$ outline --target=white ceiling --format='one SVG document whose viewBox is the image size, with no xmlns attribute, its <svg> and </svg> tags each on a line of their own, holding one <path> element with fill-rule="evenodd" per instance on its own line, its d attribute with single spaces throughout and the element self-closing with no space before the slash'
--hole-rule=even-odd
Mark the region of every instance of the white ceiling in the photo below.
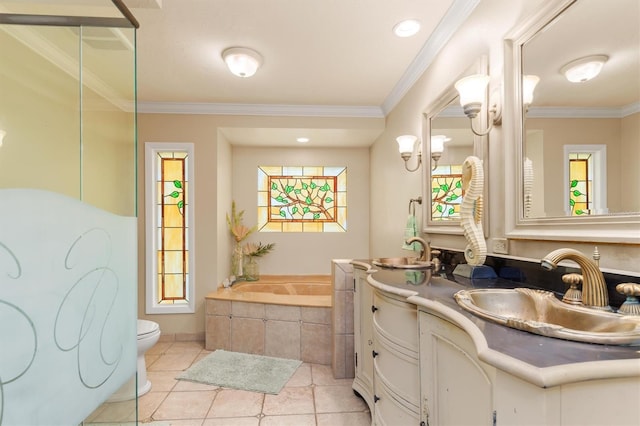
<svg viewBox="0 0 640 426">
<path fill-rule="evenodd" d="M 220 114 L 383 118 L 401 98 L 426 68 L 437 52 L 475 7 L 480 0 L 157 0 L 124 0 L 141 25 L 137 33 L 138 89 L 139 112 L 215 113 Z M 383 129 L 378 125 L 373 128 L 305 129 L 311 140 L 306 146 L 369 146 Z M 233 145 L 296 146 L 294 139 L 302 129 L 278 128 L 263 129 L 225 128 L 222 132 Z M 222 50 L 233 46 L 251 47 L 263 56 L 264 64 L 254 77 L 240 79 L 228 71 L 221 57 Z M 423 28 L 415 37 L 399 38 L 391 32 L 395 23 L 408 18 L 420 20 Z"/>
</svg>

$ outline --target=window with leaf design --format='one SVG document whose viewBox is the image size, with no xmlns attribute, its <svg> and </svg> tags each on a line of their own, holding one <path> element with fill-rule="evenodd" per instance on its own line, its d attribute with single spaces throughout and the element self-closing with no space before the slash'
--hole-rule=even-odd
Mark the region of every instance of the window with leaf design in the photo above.
<svg viewBox="0 0 640 426">
<path fill-rule="evenodd" d="M 607 201 L 606 145 L 564 145 L 565 171 L 565 177 L 568 187 L 565 191 L 565 198 L 566 214 L 572 216 L 583 216 L 608 213 Z"/>
<path fill-rule="evenodd" d="M 460 207 L 463 199 L 462 178 L 462 165 L 442 165 L 433 170 L 431 174 L 432 178 L 431 195 L 432 200 L 431 204 L 432 208 L 431 216 L 432 220 L 437 221 L 451 220 L 453 219 L 460 220 Z"/>
<path fill-rule="evenodd" d="M 146 287 L 147 313 L 175 313 L 194 312 L 194 294 L 193 237 L 194 233 L 193 208 L 193 144 L 164 144 L 146 143 L 146 196 L 147 252 Z"/>
<path fill-rule="evenodd" d="M 347 172 L 346 167 L 308 166 L 258 166 L 258 229 L 262 232 L 345 232 L 347 228 L 347 193 L 346 186 Z"/>
</svg>

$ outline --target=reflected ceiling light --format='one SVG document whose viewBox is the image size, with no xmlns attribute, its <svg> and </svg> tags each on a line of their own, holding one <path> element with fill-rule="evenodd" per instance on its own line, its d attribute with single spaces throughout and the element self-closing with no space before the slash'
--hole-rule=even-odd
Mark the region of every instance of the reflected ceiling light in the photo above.
<svg viewBox="0 0 640 426">
<path fill-rule="evenodd" d="M 523 103 L 526 109 L 533 101 L 533 93 L 540 79 L 537 75 L 523 75 L 522 91 Z"/>
<path fill-rule="evenodd" d="M 444 143 L 452 139 L 444 135 L 432 135 L 431 138 L 431 150 L 432 166 L 432 170 L 436 169 L 438 165 L 438 162 L 444 150 Z"/>
<path fill-rule="evenodd" d="M 490 116 L 489 125 L 487 129 L 483 131 L 477 131 L 473 125 L 473 120 L 482 109 L 483 104 L 486 98 L 486 92 L 490 77 L 483 74 L 476 74 L 462 78 L 455 83 L 455 87 L 459 93 L 460 103 L 462 105 L 465 115 L 467 115 L 471 121 L 471 129 L 473 133 L 479 136 L 485 136 L 490 132 L 494 124 L 499 124 L 501 120 L 501 109 L 498 101 L 492 102 L 491 106 L 489 110 Z"/>
<path fill-rule="evenodd" d="M 393 31 L 396 36 L 401 37 L 409 37 L 415 35 L 419 31 L 421 26 L 420 22 L 414 19 L 408 19 L 398 23 L 393 27 Z"/>
<path fill-rule="evenodd" d="M 6 131 L 5 131 L 1 129 L 0 130 L 0 148 L 3 144 L 3 142 L 5 135 L 6 137 Z"/>
<path fill-rule="evenodd" d="M 608 56 L 604 55 L 594 55 L 575 60 L 567 64 L 560 69 L 560 72 L 565 75 L 568 81 L 575 83 L 585 82 L 594 78 L 599 74 L 604 64 L 608 60 Z"/>
<path fill-rule="evenodd" d="M 307 137 L 300 137 L 296 138 L 296 141 L 300 143 L 306 143 L 310 141 L 311 140 Z"/>
<path fill-rule="evenodd" d="M 398 142 L 398 147 L 401 157 L 404 161 L 405 167 L 406 170 L 412 172 L 417 171 L 421 163 L 421 151 L 419 147 L 417 154 L 418 159 L 417 164 L 414 168 L 410 169 L 408 166 L 408 161 L 411 157 L 414 149 L 415 144 L 418 138 L 413 135 L 403 135 L 396 138 L 397 144 Z"/>
<path fill-rule="evenodd" d="M 233 47 L 227 49 L 222 52 L 222 56 L 229 69 L 234 75 L 245 78 L 253 76 L 262 64 L 262 58 L 260 54 L 252 49 L 241 47 Z"/>
</svg>

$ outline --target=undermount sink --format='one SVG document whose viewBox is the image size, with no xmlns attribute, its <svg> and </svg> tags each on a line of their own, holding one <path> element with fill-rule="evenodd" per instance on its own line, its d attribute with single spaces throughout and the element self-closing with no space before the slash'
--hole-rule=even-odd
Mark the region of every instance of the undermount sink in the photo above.
<svg viewBox="0 0 640 426">
<path fill-rule="evenodd" d="M 386 268 L 409 269 L 429 269 L 432 267 L 432 263 L 428 261 L 422 261 L 415 257 L 395 257 L 393 258 L 383 258 L 373 259 L 372 262 L 375 266 Z"/>
<path fill-rule="evenodd" d="M 640 316 L 625 315 L 562 303 L 552 292 L 523 288 L 514 289 L 481 289 L 461 290 L 454 295 L 456 302 L 464 309 L 482 318 L 513 328 L 545 336 L 575 341 L 603 344 L 640 346 Z"/>
</svg>

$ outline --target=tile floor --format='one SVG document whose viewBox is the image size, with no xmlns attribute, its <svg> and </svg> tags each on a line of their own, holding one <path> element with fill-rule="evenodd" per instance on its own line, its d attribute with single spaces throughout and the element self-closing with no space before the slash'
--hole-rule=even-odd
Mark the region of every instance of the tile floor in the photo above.
<svg viewBox="0 0 640 426">
<path fill-rule="evenodd" d="M 303 363 L 278 395 L 273 395 L 198 384 L 174 379 L 178 374 L 209 353 L 202 342 L 160 342 L 147 352 L 146 357 L 148 376 L 153 385 L 151 391 L 139 398 L 139 423 L 152 423 L 164 426 L 312 426 L 368 426 L 372 423 L 369 411 L 363 400 L 354 394 L 351 388 L 352 379 L 334 379 L 331 367 L 327 365 Z M 112 403 L 104 406 L 92 415 L 91 424 L 100 423 L 101 417 L 111 424 L 115 421 L 126 422 L 133 413 L 126 413 L 128 403 Z"/>
</svg>

